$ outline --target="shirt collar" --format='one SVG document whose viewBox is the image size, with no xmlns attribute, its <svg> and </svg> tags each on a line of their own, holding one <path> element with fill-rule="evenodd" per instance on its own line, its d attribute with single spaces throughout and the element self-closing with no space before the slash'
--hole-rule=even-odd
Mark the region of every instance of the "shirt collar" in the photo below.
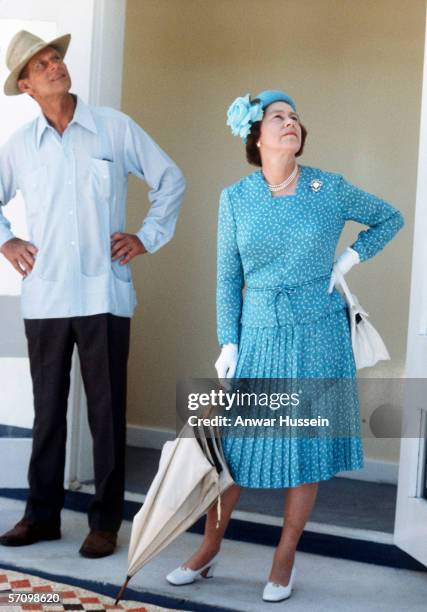
<svg viewBox="0 0 427 612">
<path fill-rule="evenodd" d="M 77 123 L 84 128 L 96 134 L 97 132 L 96 125 L 91 111 L 88 105 L 84 103 L 80 97 L 76 95 L 76 105 L 73 117 L 69 125 Z M 36 144 L 38 149 L 40 146 L 41 140 L 46 129 L 53 126 L 51 126 L 43 113 L 41 113 L 38 118 L 36 129 Z"/>
</svg>

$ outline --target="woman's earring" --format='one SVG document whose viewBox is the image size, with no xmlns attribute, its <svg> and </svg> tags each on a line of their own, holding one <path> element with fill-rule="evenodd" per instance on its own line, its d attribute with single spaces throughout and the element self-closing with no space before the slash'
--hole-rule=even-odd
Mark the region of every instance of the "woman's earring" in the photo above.
<svg viewBox="0 0 427 612">
<path fill-rule="evenodd" d="M 258 143 L 256 145 L 259 149 L 261 145 L 260 146 L 260 142 L 256 142 Z"/>
</svg>

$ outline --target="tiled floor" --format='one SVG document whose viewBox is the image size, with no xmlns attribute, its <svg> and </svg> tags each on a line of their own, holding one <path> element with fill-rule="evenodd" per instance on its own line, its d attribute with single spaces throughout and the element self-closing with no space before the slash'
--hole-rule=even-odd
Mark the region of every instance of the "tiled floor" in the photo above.
<svg viewBox="0 0 427 612">
<path fill-rule="evenodd" d="M 21 612 L 25 610 L 31 610 L 35 612 L 67 612 L 72 610 L 76 611 L 80 610 L 84 612 L 111 612 L 111 610 L 133 612 L 171 612 L 164 608 L 130 601 L 122 601 L 115 607 L 113 599 L 88 590 L 49 580 L 42 579 L 27 573 L 17 572 L 10 570 L 4 570 L 0 569 L 0 610 L 4 609 L 8 612 Z"/>
</svg>

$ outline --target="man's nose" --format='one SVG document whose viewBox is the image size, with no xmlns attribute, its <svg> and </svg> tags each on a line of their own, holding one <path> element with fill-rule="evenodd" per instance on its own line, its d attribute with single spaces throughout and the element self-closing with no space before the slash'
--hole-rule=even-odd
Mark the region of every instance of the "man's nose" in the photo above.
<svg viewBox="0 0 427 612">
<path fill-rule="evenodd" d="M 48 71 L 50 72 L 54 72 L 58 67 L 58 61 L 54 60 L 50 60 L 48 64 Z"/>
</svg>

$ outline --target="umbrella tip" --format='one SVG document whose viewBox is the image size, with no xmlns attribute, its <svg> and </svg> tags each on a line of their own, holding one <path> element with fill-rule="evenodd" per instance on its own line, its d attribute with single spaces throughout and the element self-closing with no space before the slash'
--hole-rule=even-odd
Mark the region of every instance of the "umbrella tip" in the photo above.
<svg viewBox="0 0 427 612">
<path fill-rule="evenodd" d="M 123 584 L 120 589 L 116 599 L 114 605 L 117 606 L 122 597 L 127 586 L 131 577 L 131 576 L 128 575 L 126 578 L 125 582 Z"/>
</svg>

